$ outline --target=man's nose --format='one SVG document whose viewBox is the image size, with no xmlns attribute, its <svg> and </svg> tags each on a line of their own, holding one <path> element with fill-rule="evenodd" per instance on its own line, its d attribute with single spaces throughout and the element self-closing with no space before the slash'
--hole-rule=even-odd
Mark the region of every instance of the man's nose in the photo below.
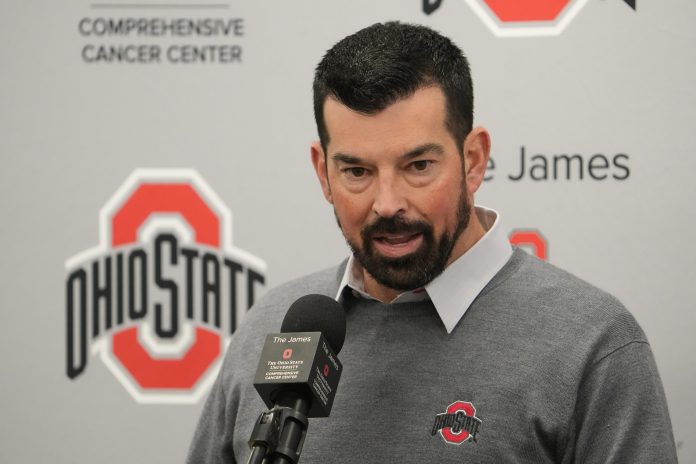
<svg viewBox="0 0 696 464">
<path fill-rule="evenodd" d="M 405 213 L 408 204 L 401 186 L 398 185 L 398 180 L 391 176 L 385 176 L 379 179 L 376 190 L 373 206 L 373 210 L 379 217 L 393 217 Z"/>
</svg>

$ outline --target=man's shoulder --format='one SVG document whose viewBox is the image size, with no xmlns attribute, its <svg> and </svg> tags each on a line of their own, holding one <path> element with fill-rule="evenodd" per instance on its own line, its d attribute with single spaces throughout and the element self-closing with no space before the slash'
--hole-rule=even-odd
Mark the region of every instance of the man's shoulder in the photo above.
<svg viewBox="0 0 696 464">
<path fill-rule="evenodd" d="M 292 280 L 269 290 L 256 302 L 247 313 L 232 337 L 228 348 L 222 375 L 225 379 L 225 384 L 233 385 L 231 375 L 246 375 L 253 371 L 236 368 L 231 366 L 253 366 L 258 361 L 263 343 L 267 334 L 280 332 L 283 319 L 291 304 L 300 297 L 309 294 L 322 294 L 330 296 L 335 296 L 346 263 L 342 263 L 334 267 Z"/>
<path fill-rule="evenodd" d="M 562 299 L 570 303 L 574 302 L 586 304 L 601 304 L 618 309 L 623 307 L 619 300 L 608 292 L 565 270 L 545 261 L 539 259 L 517 248 L 508 262 L 488 285 L 484 292 L 504 284 L 509 289 L 519 295 L 547 298 L 551 300 Z"/>
<path fill-rule="evenodd" d="M 274 331 L 279 330 L 283 317 L 292 303 L 302 296 L 310 294 L 320 294 L 332 297 L 336 295 L 341 278 L 345 269 L 346 260 L 337 265 L 308 275 L 291 280 L 267 291 L 253 306 L 245 319 L 244 325 L 257 325 L 263 321 L 264 326 L 271 324 Z"/>
<path fill-rule="evenodd" d="M 484 292 L 489 292 L 492 298 L 513 302 L 513 311 L 533 319 L 553 320 L 555 324 L 564 325 L 569 329 L 573 327 L 581 328 L 589 333 L 596 331 L 616 330 L 633 340 L 644 340 L 645 336 L 634 317 L 615 296 L 561 268 L 532 256 L 520 249 L 516 249 L 510 261 L 491 282 Z"/>
</svg>

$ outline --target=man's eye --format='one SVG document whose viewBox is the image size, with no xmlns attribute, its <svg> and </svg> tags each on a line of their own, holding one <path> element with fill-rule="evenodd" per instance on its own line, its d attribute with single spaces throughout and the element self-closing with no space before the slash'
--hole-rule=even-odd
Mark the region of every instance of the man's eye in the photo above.
<svg viewBox="0 0 696 464">
<path fill-rule="evenodd" d="M 411 166 L 414 170 L 419 171 L 424 171 L 430 167 L 432 163 L 432 161 L 428 160 L 418 160 L 411 163 Z"/>
<path fill-rule="evenodd" d="M 360 167 L 350 167 L 352 168 L 347 168 L 343 171 L 351 177 L 357 178 L 362 177 L 367 173 L 367 169 Z"/>
</svg>

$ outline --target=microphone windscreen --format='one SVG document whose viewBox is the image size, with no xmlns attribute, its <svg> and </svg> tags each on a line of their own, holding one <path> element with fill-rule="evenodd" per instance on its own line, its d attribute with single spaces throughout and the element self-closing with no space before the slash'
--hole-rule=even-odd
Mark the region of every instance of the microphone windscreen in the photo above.
<svg viewBox="0 0 696 464">
<path fill-rule="evenodd" d="M 321 332 L 335 353 L 339 353 L 344 343 L 346 331 L 346 321 L 344 308 L 335 300 L 325 295 L 311 294 L 297 299 L 289 308 L 282 323 L 281 332 L 285 333 L 294 332 Z"/>
</svg>

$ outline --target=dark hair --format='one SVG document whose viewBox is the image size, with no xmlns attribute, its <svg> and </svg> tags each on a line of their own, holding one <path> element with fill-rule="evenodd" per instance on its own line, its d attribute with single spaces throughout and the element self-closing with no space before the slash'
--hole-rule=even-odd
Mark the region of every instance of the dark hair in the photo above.
<svg viewBox="0 0 696 464">
<path fill-rule="evenodd" d="M 452 41 L 433 30 L 423 26 L 393 22 L 374 24 L 341 40 L 327 52 L 317 67 L 313 86 L 315 118 L 321 144 L 325 152 L 329 141 L 323 110 L 326 97 L 332 97 L 352 110 L 367 114 L 377 113 L 399 100 L 410 96 L 417 90 L 434 84 L 441 88 L 446 98 L 447 110 L 446 125 L 460 149 L 473 124 L 473 89 L 468 61 L 461 50 Z"/>
</svg>

